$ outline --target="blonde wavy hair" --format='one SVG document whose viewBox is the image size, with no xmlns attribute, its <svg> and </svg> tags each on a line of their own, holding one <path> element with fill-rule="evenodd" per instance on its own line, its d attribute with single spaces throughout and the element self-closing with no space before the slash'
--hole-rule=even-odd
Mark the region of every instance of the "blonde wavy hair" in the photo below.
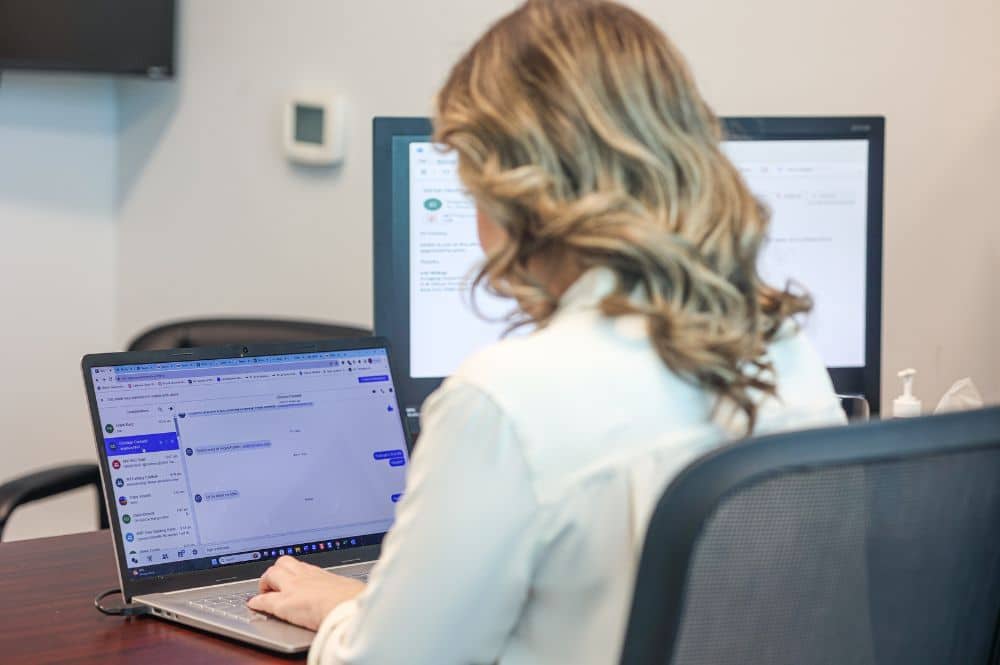
<svg viewBox="0 0 1000 665">
<path fill-rule="evenodd" d="M 475 281 L 495 294 L 516 299 L 521 315 L 513 322 L 546 325 L 557 308 L 558 298 L 528 270 L 529 262 L 569 263 L 580 270 L 603 265 L 616 273 L 618 286 L 600 304 L 605 316 L 639 315 L 646 318 L 649 336 L 660 358 L 672 371 L 737 406 L 746 415 L 751 432 L 758 416 L 756 393 L 775 394 L 773 370 L 766 358 L 766 348 L 787 319 L 812 308 L 808 295 L 769 287 L 758 275 L 757 258 L 769 220 L 768 210 L 753 196 L 733 164 L 721 153 L 721 124 L 701 96 L 681 55 L 658 28 L 630 8 L 602 0 L 530 0 L 495 24 L 456 64 L 437 98 L 435 140 L 458 153 L 460 179 L 481 208 L 507 233 L 508 241 L 487 258 Z M 644 298 L 629 297 L 638 288 Z"/>
</svg>

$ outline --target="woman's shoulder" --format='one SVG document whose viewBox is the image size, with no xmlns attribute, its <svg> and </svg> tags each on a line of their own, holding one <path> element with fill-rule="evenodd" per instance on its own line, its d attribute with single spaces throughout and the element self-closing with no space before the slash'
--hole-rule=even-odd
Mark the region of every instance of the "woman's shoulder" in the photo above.
<svg viewBox="0 0 1000 665">
<path fill-rule="evenodd" d="M 551 379 L 560 381 L 569 378 L 584 365 L 598 366 L 608 358 L 627 353 L 628 342 L 612 331 L 613 322 L 604 318 L 596 311 L 579 311 L 558 316 L 544 327 L 524 334 L 517 332 L 471 355 L 460 366 L 454 374 L 469 383 L 487 385 L 512 381 L 520 385 L 527 379 L 540 380 Z M 648 340 L 643 339 L 639 346 L 644 349 L 648 348 Z"/>
<path fill-rule="evenodd" d="M 774 370 L 779 401 L 785 408 L 819 408 L 823 411 L 843 416 L 835 390 L 825 363 L 808 334 L 799 328 L 777 338 L 769 347 L 769 356 Z"/>
<path fill-rule="evenodd" d="M 768 355 L 780 385 L 791 382 L 799 384 L 807 382 L 821 389 L 832 391 L 832 385 L 825 364 L 810 337 L 801 327 L 790 322 L 786 322 L 782 329 L 768 347 Z"/>
<path fill-rule="evenodd" d="M 527 334 L 510 336 L 481 349 L 467 357 L 453 374 L 452 378 L 465 384 L 475 386 L 488 392 L 491 387 L 513 381 L 523 381 L 525 377 L 530 376 L 545 368 L 549 364 L 560 360 L 553 356 L 544 330 Z"/>
<path fill-rule="evenodd" d="M 511 336 L 468 357 L 453 375 L 456 381 L 476 387 L 516 413 L 523 411 L 534 413 L 540 404 L 584 403 L 599 396 L 620 411 L 624 407 L 616 404 L 612 395 L 641 393 L 669 404 L 683 404 L 697 397 L 697 390 L 665 367 L 650 343 L 645 325 L 632 317 L 606 318 L 597 311 L 577 311 L 560 316 L 544 328 L 525 335 Z"/>
</svg>

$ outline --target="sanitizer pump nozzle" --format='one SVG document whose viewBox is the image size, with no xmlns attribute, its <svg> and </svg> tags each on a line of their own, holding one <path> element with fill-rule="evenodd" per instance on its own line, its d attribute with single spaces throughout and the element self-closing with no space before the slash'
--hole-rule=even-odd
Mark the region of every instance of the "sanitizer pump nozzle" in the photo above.
<svg viewBox="0 0 1000 665">
<path fill-rule="evenodd" d="M 914 396 L 912 391 L 913 385 L 913 379 L 917 372 L 915 369 L 909 368 L 899 372 L 897 376 L 903 380 L 903 394 L 896 398 L 893 403 L 893 417 L 899 418 L 904 417 L 916 417 L 921 415 L 921 411 L 922 405 L 921 401 Z"/>
</svg>

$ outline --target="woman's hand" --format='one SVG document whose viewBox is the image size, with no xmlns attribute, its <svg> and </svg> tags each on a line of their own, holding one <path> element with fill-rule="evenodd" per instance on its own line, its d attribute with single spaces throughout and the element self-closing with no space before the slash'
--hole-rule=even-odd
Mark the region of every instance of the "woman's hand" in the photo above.
<svg viewBox="0 0 1000 665">
<path fill-rule="evenodd" d="M 299 561 L 289 556 L 283 556 L 264 572 L 260 580 L 260 594 L 250 599 L 247 604 L 252 609 L 270 614 L 289 622 L 315 631 L 329 612 L 341 602 L 354 598 L 366 587 L 358 580 L 333 574 L 316 566 Z"/>
</svg>

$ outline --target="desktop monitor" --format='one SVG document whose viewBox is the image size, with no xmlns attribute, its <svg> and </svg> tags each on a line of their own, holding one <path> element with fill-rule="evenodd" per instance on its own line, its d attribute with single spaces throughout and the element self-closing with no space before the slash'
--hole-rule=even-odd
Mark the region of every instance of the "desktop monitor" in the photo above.
<svg viewBox="0 0 1000 665">
<path fill-rule="evenodd" d="M 810 291 L 815 305 L 804 326 L 823 358 L 838 394 L 864 395 L 874 414 L 879 410 L 881 334 L 884 117 L 741 117 L 724 119 L 726 138 L 722 147 L 741 172 L 750 188 L 772 211 L 771 226 L 759 261 L 762 278 L 780 288 L 792 279 Z M 391 340 L 400 376 L 399 390 L 411 425 L 418 425 L 420 403 L 472 352 L 499 339 L 507 325 L 478 317 L 469 306 L 468 290 L 475 266 L 484 258 L 477 242 L 474 205 L 456 177 L 456 154 L 444 152 L 431 143 L 432 126 L 428 118 L 374 118 L 374 284 L 376 333 Z M 503 315 L 514 304 L 477 294 L 476 302 L 487 315 Z"/>
</svg>

